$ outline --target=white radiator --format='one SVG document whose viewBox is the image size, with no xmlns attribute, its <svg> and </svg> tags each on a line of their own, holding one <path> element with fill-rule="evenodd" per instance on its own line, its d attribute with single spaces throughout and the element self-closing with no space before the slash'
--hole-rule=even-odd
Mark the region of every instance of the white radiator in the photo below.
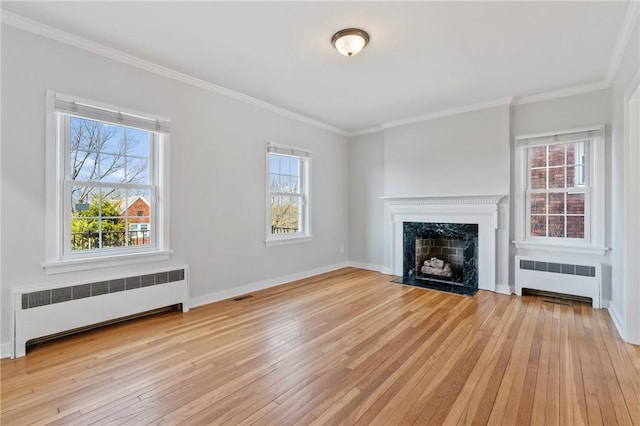
<svg viewBox="0 0 640 426">
<path fill-rule="evenodd" d="M 591 298 L 593 308 L 601 308 L 602 267 L 600 263 L 575 262 L 561 262 L 557 260 L 519 256 L 515 256 L 515 277 L 516 295 L 522 296 L 522 289 L 531 289 L 585 297 Z"/>
<path fill-rule="evenodd" d="M 181 304 L 183 313 L 189 311 L 189 279 L 188 264 L 150 271 L 139 274 L 123 276 L 77 284 L 13 289 L 13 311 L 11 327 L 13 331 L 12 358 L 20 357 L 26 355 L 26 344 L 29 340 L 124 317 L 172 305 Z"/>
</svg>

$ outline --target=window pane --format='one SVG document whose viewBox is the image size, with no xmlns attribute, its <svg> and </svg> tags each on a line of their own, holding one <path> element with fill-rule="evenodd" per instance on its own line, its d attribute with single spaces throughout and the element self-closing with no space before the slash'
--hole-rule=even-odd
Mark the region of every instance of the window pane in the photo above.
<svg viewBox="0 0 640 426">
<path fill-rule="evenodd" d="M 565 167 L 557 167 L 555 168 L 549 168 L 549 188 L 565 188 Z"/>
<path fill-rule="evenodd" d="M 121 190 L 114 188 L 97 188 L 78 186 L 72 186 L 71 191 L 71 214 L 70 233 L 71 237 L 70 246 L 71 250 L 87 250 L 125 246 L 126 232 L 127 223 L 124 214 L 125 199 Z"/>
<path fill-rule="evenodd" d="M 150 244 L 151 229 L 149 228 L 150 224 L 150 217 L 136 217 L 130 220 L 140 221 L 137 223 L 132 223 L 130 228 L 128 244 L 130 246 L 145 246 Z"/>
<path fill-rule="evenodd" d="M 92 121 L 93 120 L 85 120 L 85 125 L 95 129 L 93 140 L 96 145 L 98 150 L 102 153 L 114 155 L 121 155 L 126 153 L 125 142 L 125 128 L 120 126 Z"/>
<path fill-rule="evenodd" d="M 82 218 L 78 219 L 75 218 L 71 220 L 71 240 L 70 242 L 71 250 L 83 250 L 98 249 L 100 245 L 99 224 L 98 220 L 86 219 Z"/>
<path fill-rule="evenodd" d="M 117 188 L 100 188 L 101 196 L 100 207 L 101 219 L 100 224 L 101 228 L 102 248 L 120 247 L 125 246 L 126 236 L 126 220 L 123 214 L 126 206 L 125 203 L 126 193 Z"/>
<path fill-rule="evenodd" d="M 573 167 L 568 167 L 567 172 L 567 188 L 583 186 L 585 185 L 585 174 L 584 170 L 585 170 L 584 166 L 571 166 Z"/>
<path fill-rule="evenodd" d="M 567 144 L 567 165 L 585 165 L 584 149 L 585 151 L 585 142 L 578 142 Z"/>
<path fill-rule="evenodd" d="M 102 236 L 102 248 L 124 247 L 126 244 L 126 227 L 124 218 L 109 217 L 107 218 L 103 218 L 100 223 Z"/>
<path fill-rule="evenodd" d="M 98 213 L 99 191 L 93 187 L 79 186 L 73 186 L 69 189 L 71 190 L 71 212 L 73 217 L 97 217 Z"/>
<path fill-rule="evenodd" d="M 567 238 L 584 238 L 584 216 L 567 216 Z"/>
<path fill-rule="evenodd" d="M 301 231 L 300 227 L 301 207 L 301 202 L 300 197 L 290 196 L 271 196 L 272 222 L 272 234 L 283 234 Z"/>
<path fill-rule="evenodd" d="M 132 246 L 144 246 L 150 244 L 151 230 L 150 224 L 151 220 L 150 213 L 151 209 L 150 202 L 150 191 L 146 190 L 134 190 L 128 192 L 126 208 L 123 208 L 121 215 L 126 217 L 129 224 L 129 233 L 127 245 Z"/>
<path fill-rule="evenodd" d="M 71 206 L 70 243 L 71 250 L 83 250 L 96 249 L 100 247 L 99 226 L 99 220 L 100 194 L 98 189 L 90 187 L 78 186 L 71 186 Z"/>
<path fill-rule="evenodd" d="M 269 154 L 269 171 L 270 175 L 273 175 L 279 173 L 279 158 L 278 156 L 273 154 Z"/>
<path fill-rule="evenodd" d="M 543 167 L 547 166 L 547 146 L 541 146 L 539 147 L 535 147 L 529 148 L 529 164 L 531 168 L 538 167 Z"/>
<path fill-rule="evenodd" d="M 545 189 L 546 187 L 547 173 L 547 169 L 532 169 L 531 172 L 530 181 L 531 189 Z"/>
<path fill-rule="evenodd" d="M 546 236 L 546 216 L 531 215 L 531 222 L 530 220 L 531 228 L 531 236 Z"/>
<path fill-rule="evenodd" d="M 275 154 L 269 154 L 270 173 L 269 177 L 270 181 L 270 191 L 273 192 L 300 194 L 301 188 L 300 168 L 302 160 L 298 158 L 283 156 Z"/>
<path fill-rule="evenodd" d="M 129 183 L 144 184 L 149 184 L 149 175 L 148 158 L 126 157 L 126 164 L 127 162 L 125 182 Z"/>
<path fill-rule="evenodd" d="M 553 145 L 549 146 L 549 166 L 564 166 L 565 162 L 565 144 L 561 144 L 559 145 Z"/>
<path fill-rule="evenodd" d="M 585 205 L 584 203 L 585 199 L 585 194 L 580 193 L 578 194 L 567 194 L 567 214 L 575 214 L 584 215 L 585 211 L 584 209 Z"/>
<path fill-rule="evenodd" d="M 101 216 L 106 217 L 121 217 L 126 205 L 126 192 L 118 188 L 100 188 L 101 198 L 100 205 L 101 211 Z"/>
<path fill-rule="evenodd" d="M 576 164 L 576 143 L 566 144 L 567 148 L 567 154 L 566 152 L 567 158 L 566 156 L 567 161 L 567 165 L 572 165 Z"/>
<path fill-rule="evenodd" d="M 547 212 L 546 194 L 531 194 L 531 205 L 530 214 L 546 214 Z"/>
<path fill-rule="evenodd" d="M 565 215 L 565 193 L 549 193 L 549 214 L 560 214 Z"/>
<path fill-rule="evenodd" d="M 96 174 L 92 180 L 96 180 L 104 182 L 123 183 L 127 182 L 126 178 L 125 161 L 125 157 L 120 155 L 113 155 L 100 153 L 98 157 L 98 166 Z"/>
<path fill-rule="evenodd" d="M 565 226 L 564 222 L 565 216 L 549 216 L 548 237 L 560 237 L 565 238 Z"/>
<path fill-rule="evenodd" d="M 69 117 L 70 125 L 69 156 L 70 164 L 69 177 L 74 180 L 110 182 L 119 183 L 135 183 L 146 184 L 150 183 L 149 174 L 149 145 L 153 134 L 144 130 L 128 128 L 75 117 Z"/>
<path fill-rule="evenodd" d="M 70 152 L 70 163 L 72 167 L 70 171 L 70 179 L 75 180 L 82 180 L 84 181 L 93 180 L 97 172 L 97 158 L 98 154 L 94 151 L 75 150 Z"/>
<path fill-rule="evenodd" d="M 300 175 L 300 166 L 301 160 L 297 158 L 289 158 L 290 162 L 289 172 L 291 176 L 299 177 Z"/>
<path fill-rule="evenodd" d="M 126 128 L 127 154 L 130 156 L 134 156 L 139 157 L 144 159 L 148 159 L 149 155 L 150 133 L 144 130 L 130 128 Z"/>
<path fill-rule="evenodd" d="M 107 126 L 106 124 L 97 122 L 92 120 L 88 120 L 76 117 L 70 117 L 70 151 L 75 151 L 80 150 L 88 152 L 96 152 L 100 151 L 100 146 L 97 141 L 104 138 L 102 128 Z"/>
</svg>

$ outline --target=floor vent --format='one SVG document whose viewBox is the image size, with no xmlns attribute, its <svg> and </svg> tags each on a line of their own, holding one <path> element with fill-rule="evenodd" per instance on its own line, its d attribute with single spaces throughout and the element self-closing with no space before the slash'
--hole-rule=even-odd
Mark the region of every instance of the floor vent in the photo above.
<svg viewBox="0 0 640 426">
<path fill-rule="evenodd" d="M 235 301 L 241 301 L 250 298 L 254 297 L 251 295 L 243 295 L 232 299 Z"/>
<path fill-rule="evenodd" d="M 563 301 L 559 301 L 553 300 L 543 299 L 542 302 L 545 303 L 560 305 L 569 307 L 573 306 L 571 304 Z"/>
<path fill-rule="evenodd" d="M 551 303 L 563 303 L 578 302 L 587 303 L 591 304 L 592 300 L 587 297 L 578 296 L 554 292 L 531 289 L 523 289 L 523 294 L 538 296 L 543 298 L 542 302 Z"/>
</svg>

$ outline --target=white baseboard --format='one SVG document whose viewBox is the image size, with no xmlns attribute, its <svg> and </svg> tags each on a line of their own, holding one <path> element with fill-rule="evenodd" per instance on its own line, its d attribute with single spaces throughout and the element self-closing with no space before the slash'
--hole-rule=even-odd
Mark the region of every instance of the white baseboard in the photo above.
<svg viewBox="0 0 640 426">
<path fill-rule="evenodd" d="M 615 326 L 621 338 L 626 341 L 626 332 L 624 327 L 624 323 L 621 315 L 616 309 L 614 304 L 607 300 L 606 303 L 606 307 Z"/>
<path fill-rule="evenodd" d="M 504 285 L 496 284 L 495 288 L 495 292 L 508 295 L 514 294 L 514 291 L 512 291 L 512 287 L 509 285 Z"/>
<path fill-rule="evenodd" d="M 252 292 L 270 288 L 290 282 L 302 279 L 350 266 L 348 261 L 325 266 L 289 275 L 247 284 L 242 286 L 210 293 L 202 296 L 191 298 L 190 303 L 190 307 L 192 308 L 208 304 L 238 296 Z"/>
<path fill-rule="evenodd" d="M 11 342 L 4 342 L 0 344 L 0 358 L 9 358 L 11 355 Z"/>
<path fill-rule="evenodd" d="M 349 261 L 348 264 L 352 267 L 380 272 L 385 273 L 383 272 L 385 268 L 385 267 L 381 265 L 372 264 L 361 262 L 353 261 Z"/>
</svg>

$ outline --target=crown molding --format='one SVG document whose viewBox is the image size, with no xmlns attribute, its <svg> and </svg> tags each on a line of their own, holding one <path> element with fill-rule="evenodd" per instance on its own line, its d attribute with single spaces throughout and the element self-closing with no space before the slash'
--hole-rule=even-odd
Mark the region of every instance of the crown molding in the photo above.
<svg viewBox="0 0 640 426">
<path fill-rule="evenodd" d="M 469 105 L 440 111 L 419 116 L 412 117 L 391 122 L 383 123 L 380 125 L 384 129 L 402 126 L 444 117 L 470 112 L 506 105 L 510 105 L 513 101 L 513 97 L 506 97 L 487 102 Z"/>
<path fill-rule="evenodd" d="M 348 136 L 347 132 L 343 130 L 311 118 L 285 109 L 253 97 L 209 82 L 123 52 L 38 22 L 8 11 L 0 9 L 0 22 L 34 34 L 42 36 L 104 57 L 168 78 L 267 110 L 288 118 L 323 129 L 341 136 Z"/>
<path fill-rule="evenodd" d="M 613 53 L 607 74 L 606 81 L 609 87 L 611 86 L 617 74 L 621 62 L 631 37 L 633 30 L 639 19 L 640 15 L 640 2 L 636 1 L 631 1 L 629 5 L 613 51 Z"/>
<path fill-rule="evenodd" d="M 517 97 L 515 98 L 512 104 L 514 106 L 521 105 L 570 96 L 606 89 L 607 89 L 611 86 L 607 82 L 603 80 L 595 82 L 547 92 L 527 96 Z"/>
<path fill-rule="evenodd" d="M 380 132 L 386 129 L 479 110 L 505 105 L 515 106 L 581 94 L 610 88 L 631 37 L 632 32 L 640 14 L 640 2 L 632 1 L 629 5 L 623 24 L 619 33 L 605 80 L 532 95 L 507 97 L 491 101 L 458 107 L 384 123 L 377 126 L 349 132 L 300 114 L 285 109 L 253 97 L 168 68 L 72 34 L 24 17 L 20 15 L 0 9 L 0 22 L 80 49 L 168 78 L 267 110 L 288 118 L 323 129 L 341 136 L 350 137 Z"/>
<path fill-rule="evenodd" d="M 346 136 L 349 137 L 359 136 L 362 135 L 376 133 L 381 132 L 385 129 L 381 126 L 375 126 L 373 127 L 359 130 L 351 132 L 348 132 Z"/>
</svg>

